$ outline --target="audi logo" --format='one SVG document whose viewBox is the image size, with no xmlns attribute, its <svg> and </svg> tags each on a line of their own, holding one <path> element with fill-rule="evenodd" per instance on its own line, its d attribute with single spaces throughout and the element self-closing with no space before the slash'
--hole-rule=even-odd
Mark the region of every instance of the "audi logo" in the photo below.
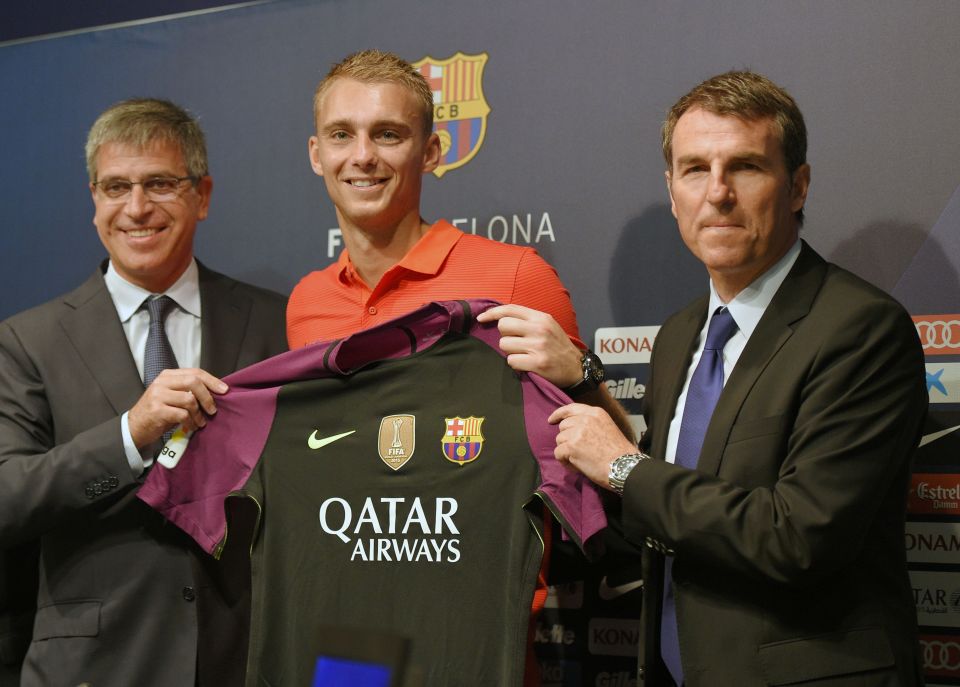
<svg viewBox="0 0 960 687">
<path fill-rule="evenodd" d="M 916 329 L 924 349 L 960 349 L 960 320 L 927 320 L 915 322 Z"/>
<path fill-rule="evenodd" d="M 924 669 L 946 671 L 960 671 L 960 644 L 956 641 L 926 640 L 922 638 L 920 641 L 923 653 Z"/>
</svg>

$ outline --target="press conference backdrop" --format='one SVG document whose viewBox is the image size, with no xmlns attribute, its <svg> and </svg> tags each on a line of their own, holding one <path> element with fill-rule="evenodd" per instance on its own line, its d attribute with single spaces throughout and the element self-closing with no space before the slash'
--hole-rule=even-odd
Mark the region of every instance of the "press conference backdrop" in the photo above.
<svg viewBox="0 0 960 687">
<path fill-rule="evenodd" d="M 104 256 L 93 227 L 82 145 L 88 126 L 106 105 L 133 96 L 165 96 L 192 109 L 206 129 L 215 187 L 210 217 L 199 228 L 196 252 L 209 266 L 287 293 L 302 275 L 333 262 L 341 247 L 333 209 L 307 160 L 312 91 L 331 64 L 350 52 L 370 46 L 393 51 L 421 65 L 437 93 L 436 120 L 446 150 L 442 167 L 425 181 L 423 212 L 428 219 L 445 217 L 465 231 L 535 248 L 555 266 L 573 296 L 583 336 L 606 360 L 611 390 L 635 413 L 644 388 L 649 350 L 661 321 L 707 287 L 707 275 L 681 244 L 667 201 L 658 136 L 664 111 L 693 84 L 723 70 L 748 67 L 768 75 L 795 95 L 808 121 L 813 178 L 802 236 L 827 257 L 897 295 L 914 316 L 925 346 L 931 414 L 911 490 L 907 546 L 930 683 L 960 686 L 960 360 L 960 41 L 960 3 L 936 2 L 740 0 L 722 7 L 711 1 L 546 0 L 465 2 L 364 0 L 278 0 L 205 13 L 0 46 L 0 262 L 0 318 L 46 300 L 80 283 Z M 535 638 L 548 685 L 633 685 L 639 591 L 631 581 L 591 577 L 591 572 L 556 588 Z"/>
</svg>

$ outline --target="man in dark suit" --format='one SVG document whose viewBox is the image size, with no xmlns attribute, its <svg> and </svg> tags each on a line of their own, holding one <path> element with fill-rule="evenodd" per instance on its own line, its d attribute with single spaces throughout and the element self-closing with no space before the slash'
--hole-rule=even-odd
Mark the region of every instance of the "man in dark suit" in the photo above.
<svg viewBox="0 0 960 687">
<path fill-rule="evenodd" d="M 0 323 L 0 548 L 6 550 L 0 568 L 0 616 L 5 621 L 4 658 L 15 667 L 27 645 L 21 685 L 158 685 L 231 684 L 242 670 L 245 598 L 243 584 L 237 586 L 185 536 L 133 497 L 135 490 L 161 446 L 163 435 L 179 425 L 188 431 L 201 427 L 216 409 L 215 396 L 227 387 L 218 377 L 285 350 L 284 297 L 208 270 L 192 257 L 196 224 L 206 218 L 212 188 L 202 131 L 189 114 L 166 100 L 131 100 L 111 107 L 98 118 L 87 139 L 87 159 L 97 232 L 110 257 L 77 290 Z M 151 357 L 150 346 L 173 352 L 167 363 Z M 168 303 L 161 317 L 150 313 L 160 301 Z"/>
<path fill-rule="evenodd" d="M 645 413 L 648 426 L 639 452 L 598 408 L 575 404 L 559 409 L 550 420 L 560 424 L 556 457 L 620 495 L 624 536 L 643 552 L 644 590 L 640 673 L 645 685 L 733 686 L 776 685 L 922 685 L 915 610 L 905 565 L 904 516 L 911 460 L 927 405 L 921 349 L 908 314 L 886 294 L 818 256 L 798 235 L 810 177 L 804 120 L 791 96 L 767 79 L 751 72 L 730 72 L 699 84 L 673 107 L 664 126 L 663 141 L 671 203 L 684 243 L 708 268 L 710 292 L 665 322 L 653 347 Z"/>
</svg>

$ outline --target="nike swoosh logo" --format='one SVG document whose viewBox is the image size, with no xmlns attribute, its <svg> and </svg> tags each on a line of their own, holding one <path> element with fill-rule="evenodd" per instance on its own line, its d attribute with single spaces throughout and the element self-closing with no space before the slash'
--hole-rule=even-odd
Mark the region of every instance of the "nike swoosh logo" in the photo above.
<svg viewBox="0 0 960 687">
<path fill-rule="evenodd" d="M 637 580 L 614 586 L 610 586 L 607 581 L 607 577 L 603 576 L 599 586 L 598 593 L 599 597 L 603 600 L 608 601 L 615 599 L 633 590 L 643 586 L 643 580 Z"/>
<path fill-rule="evenodd" d="M 322 438 L 317 438 L 317 431 L 315 430 L 310 436 L 307 441 L 308 447 L 315 450 L 326 446 L 338 440 L 355 433 L 356 430 L 352 430 L 347 432 Z"/>
<path fill-rule="evenodd" d="M 923 436 L 918 446 L 921 447 L 951 433 L 960 429 L 960 425 L 929 434 Z"/>
</svg>

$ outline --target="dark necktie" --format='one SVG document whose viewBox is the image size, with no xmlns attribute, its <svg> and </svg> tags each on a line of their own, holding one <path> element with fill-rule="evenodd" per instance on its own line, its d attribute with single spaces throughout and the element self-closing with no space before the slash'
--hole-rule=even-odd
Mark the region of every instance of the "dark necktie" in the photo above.
<svg viewBox="0 0 960 687">
<path fill-rule="evenodd" d="M 738 328 L 727 308 L 723 307 L 717 310 L 709 325 L 703 352 L 690 382 L 678 437 L 675 464 L 691 469 L 695 468 L 698 462 L 708 424 L 723 388 L 723 348 Z M 673 557 L 667 556 L 665 562 L 663 615 L 661 621 L 661 652 L 664 660 L 678 686 L 683 684 L 683 674 L 681 666 L 675 602 L 671 579 Z"/>
<path fill-rule="evenodd" d="M 165 319 L 177 304 L 169 296 L 161 296 L 156 298 L 148 298 L 145 302 L 150 317 L 149 330 L 143 358 L 144 386 L 148 387 L 163 370 L 178 367 L 175 355 L 165 330 Z M 173 432 L 165 432 L 162 440 L 165 444 Z"/>
</svg>

